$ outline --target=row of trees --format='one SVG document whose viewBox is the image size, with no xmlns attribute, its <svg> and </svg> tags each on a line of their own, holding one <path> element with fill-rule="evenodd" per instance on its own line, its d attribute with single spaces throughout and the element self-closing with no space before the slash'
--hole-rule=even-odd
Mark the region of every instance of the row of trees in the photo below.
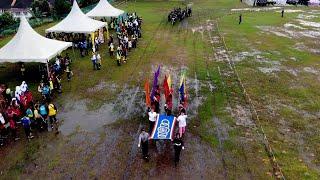
<svg viewBox="0 0 320 180">
<path fill-rule="evenodd" d="M 72 0 L 55 0 L 53 4 L 52 3 L 53 8 L 50 8 L 50 6 L 48 0 L 34 0 L 31 6 L 34 16 L 39 17 L 54 15 L 61 16 L 66 14 L 70 11 L 72 3 Z M 98 2 L 100 0 L 78 0 L 79 6 L 81 7 L 85 7 Z"/>
<path fill-rule="evenodd" d="M 51 6 L 48 1 L 49 0 L 33 0 L 31 7 L 30 7 L 34 17 L 39 18 L 44 17 L 55 16 L 60 17 L 66 14 L 70 11 L 72 4 L 72 0 L 55 0 L 53 4 Z M 15 20 L 11 14 L 6 12 L 1 15 L 0 16 L 0 29 L 5 29 L 5 28 L 17 23 L 17 21 Z M 78 0 L 79 6 L 81 7 L 85 7 L 93 4 L 98 2 L 100 0 Z"/>
</svg>

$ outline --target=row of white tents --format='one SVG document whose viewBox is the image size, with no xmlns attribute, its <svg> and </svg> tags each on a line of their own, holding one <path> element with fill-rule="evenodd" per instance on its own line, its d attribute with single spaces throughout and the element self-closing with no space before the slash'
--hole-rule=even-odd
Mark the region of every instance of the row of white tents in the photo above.
<svg viewBox="0 0 320 180">
<path fill-rule="evenodd" d="M 32 29 L 25 17 L 22 17 L 20 23 L 17 33 L 15 35 L 5 46 L 0 49 L 0 63 L 9 62 L 13 63 L 20 62 L 31 62 L 48 63 L 48 61 L 59 54 L 66 49 L 72 46 L 72 43 L 49 39 L 40 35 L 36 31 Z M 51 32 L 82 33 L 91 33 L 96 31 L 101 28 L 106 26 L 106 23 L 92 19 L 90 17 L 94 18 L 111 17 L 117 17 L 124 13 L 124 11 L 118 9 L 109 4 L 108 0 L 100 0 L 96 7 L 86 14 L 83 13 L 79 7 L 77 2 L 74 0 L 72 8 L 69 14 L 60 22 L 54 26 L 46 30 L 46 32 Z"/>
</svg>

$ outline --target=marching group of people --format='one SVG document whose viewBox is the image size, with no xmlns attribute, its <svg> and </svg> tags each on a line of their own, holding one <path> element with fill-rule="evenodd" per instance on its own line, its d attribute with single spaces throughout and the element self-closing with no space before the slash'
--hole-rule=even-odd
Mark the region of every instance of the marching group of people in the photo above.
<svg viewBox="0 0 320 180">
<path fill-rule="evenodd" d="M 46 131 L 49 124 L 50 126 L 58 132 L 56 115 L 57 113 L 57 108 L 52 102 L 48 101 L 43 101 L 34 103 L 33 95 L 29 89 L 27 84 L 24 80 L 21 85 L 16 87 L 15 91 L 13 91 L 8 87 L 6 85 L 2 85 L 0 89 L 2 104 L 1 102 L 0 123 L 0 145 L 2 146 L 11 138 L 15 141 L 19 140 L 18 131 L 18 124 L 21 124 L 24 130 L 27 139 L 29 140 L 33 138 L 33 133 L 37 131 L 40 132 Z"/>
<path fill-rule="evenodd" d="M 179 6 L 179 8 L 175 8 L 169 13 L 168 18 L 168 22 L 172 22 L 171 23 L 173 26 L 177 20 L 181 21 L 187 17 L 193 16 L 192 15 L 192 11 L 191 7 L 186 7 L 185 9 L 181 9 Z"/>
<path fill-rule="evenodd" d="M 137 16 L 136 12 L 131 14 L 127 13 L 127 17 L 121 19 L 115 18 L 111 19 L 110 27 L 115 30 L 118 42 L 115 42 L 113 36 L 109 36 L 108 47 L 109 54 L 112 58 L 115 56 L 117 63 L 118 67 L 119 66 L 123 63 L 127 62 L 128 55 L 132 48 L 136 48 L 137 46 L 138 39 L 142 37 L 141 24 L 142 26 L 142 18 L 138 16 Z"/>
<path fill-rule="evenodd" d="M 149 131 L 147 132 L 145 128 L 142 128 L 139 136 L 138 147 L 141 147 L 142 151 L 143 158 L 148 161 L 149 157 L 148 153 L 150 137 L 152 133 L 153 132 L 156 125 L 156 121 L 160 113 L 160 90 L 159 86 L 156 86 L 155 91 L 151 98 L 152 98 L 151 107 L 148 107 L 148 113 Z M 184 148 L 184 144 L 183 139 L 186 129 L 187 122 L 186 107 L 186 103 L 182 100 L 180 99 L 179 107 L 178 116 L 176 117 L 178 125 L 178 131 L 175 135 L 175 137 L 172 141 L 174 149 L 174 161 L 176 167 L 179 162 L 181 150 L 185 149 Z M 165 97 L 166 102 L 164 106 L 164 111 L 167 116 L 171 116 L 172 114 L 172 94 L 173 92 L 171 88 L 169 91 L 164 88 L 166 98 Z"/>
</svg>

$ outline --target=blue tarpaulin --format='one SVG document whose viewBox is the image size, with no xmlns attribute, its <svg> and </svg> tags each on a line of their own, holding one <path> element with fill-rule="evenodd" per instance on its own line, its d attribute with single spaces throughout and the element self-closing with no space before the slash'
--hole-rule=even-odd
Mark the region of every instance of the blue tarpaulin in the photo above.
<svg viewBox="0 0 320 180">
<path fill-rule="evenodd" d="M 150 138 L 153 139 L 172 140 L 174 137 L 174 129 L 176 121 L 176 119 L 174 116 L 158 115 L 155 125 Z"/>
</svg>

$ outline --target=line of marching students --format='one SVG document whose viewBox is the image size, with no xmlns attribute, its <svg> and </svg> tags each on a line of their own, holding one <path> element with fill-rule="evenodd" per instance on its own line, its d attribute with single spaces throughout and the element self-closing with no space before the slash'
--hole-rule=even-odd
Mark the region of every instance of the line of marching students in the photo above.
<svg viewBox="0 0 320 180">
<path fill-rule="evenodd" d="M 142 26 L 142 18 L 140 17 L 135 13 L 130 14 L 128 13 L 126 17 L 122 17 L 121 19 L 116 19 L 118 18 L 111 19 L 111 23 L 110 24 L 112 30 L 113 28 L 116 32 L 118 43 L 117 41 L 118 46 L 116 48 L 115 45 L 114 38 L 110 35 L 108 43 L 108 49 L 110 57 L 115 57 L 118 66 L 121 66 L 122 63 L 126 63 L 128 59 L 128 55 L 132 48 L 136 48 L 137 47 L 138 39 L 142 37 L 141 24 Z"/>
<path fill-rule="evenodd" d="M 160 65 L 158 69 L 155 73 L 152 91 L 150 94 L 150 89 L 148 80 L 145 82 L 146 102 L 148 108 L 147 113 L 148 115 L 149 129 L 148 133 L 145 128 L 142 128 L 139 137 L 138 147 L 141 147 L 142 151 L 143 158 L 147 161 L 149 160 L 148 149 L 149 144 L 150 136 L 155 125 L 155 123 L 160 112 L 160 102 L 161 90 L 158 84 L 158 79 L 160 72 Z M 184 143 L 182 139 L 185 133 L 187 124 L 186 122 L 187 116 L 186 112 L 187 104 L 186 79 L 184 72 L 181 77 L 179 91 L 179 100 L 178 113 L 177 120 L 179 129 L 175 136 L 175 137 L 172 141 L 175 153 L 174 154 L 174 161 L 176 167 L 179 162 L 181 150 L 185 149 L 184 148 Z M 163 94 L 164 92 L 166 102 L 164 106 L 164 110 L 167 116 L 171 116 L 173 111 L 172 95 L 174 91 L 171 85 L 171 78 L 169 74 L 168 78 L 166 75 L 163 84 Z"/>
</svg>

